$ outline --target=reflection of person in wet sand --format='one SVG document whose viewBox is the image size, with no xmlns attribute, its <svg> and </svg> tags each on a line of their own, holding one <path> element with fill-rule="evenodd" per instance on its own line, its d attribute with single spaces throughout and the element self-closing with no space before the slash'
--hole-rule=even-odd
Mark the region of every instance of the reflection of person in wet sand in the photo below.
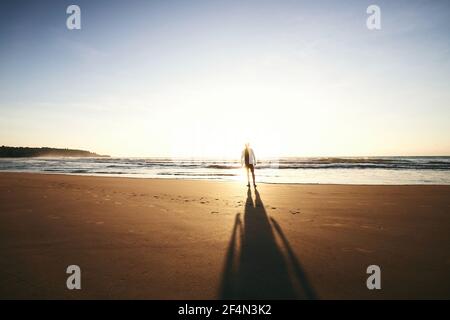
<svg viewBox="0 0 450 320">
<path fill-rule="evenodd" d="M 248 188 L 243 224 L 239 214 L 237 215 L 227 255 L 223 278 L 221 298 L 226 299 L 295 299 L 299 298 L 314 299 L 314 294 L 298 261 L 293 253 L 287 240 L 277 222 L 273 219 L 269 219 L 258 191 L 255 188 L 255 201 L 253 202 L 251 191 Z M 284 251 L 279 247 L 276 241 L 276 235 L 280 238 Z M 286 256 L 282 253 L 286 251 Z"/>
<path fill-rule="evenodd" d="M 256 158 L 253 149 L 249 147 L 251 146 L 247 143 L 241 155 L 241 164 L 245 166 L 247 174 L 247 178 L 248 182 L 247 186 L 250 187 L 250 184 L 249 171 L 251 171 L 253 180 L 253 184 L 256 189 L 255 175 L 254 168 L 255 170 L 256 162 Z"/>
</svg>

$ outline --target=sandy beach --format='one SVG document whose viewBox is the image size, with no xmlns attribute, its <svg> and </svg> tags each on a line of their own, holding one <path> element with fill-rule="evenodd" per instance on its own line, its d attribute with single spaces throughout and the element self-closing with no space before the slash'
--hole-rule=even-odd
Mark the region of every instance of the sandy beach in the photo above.
<svg viewBox="0 0 450 320">
<path fill-rule="evenodd" d="M 0 173 L 0 298 L 63 299 L 202 299 L 265 298 L 310 299 L 373 299 L 450 298 L 450 186 L 379 186 L 259 184 L 257 193 L 236 182 L 117 178 L 16 173 Z M 66 289 L 66 267 L 73 264 L 80 266 L 82 273 L 82 290 Z M 373 264 L 381 266 L 382 290 L 368 290 L 366 286 L 366 267 Z"/>
</svg>

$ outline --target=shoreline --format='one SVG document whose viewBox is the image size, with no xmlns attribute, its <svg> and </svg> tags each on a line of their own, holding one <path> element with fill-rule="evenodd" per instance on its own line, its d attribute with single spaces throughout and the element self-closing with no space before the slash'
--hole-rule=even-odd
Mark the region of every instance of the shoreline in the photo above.
<svg viewBox="0 0 450 320">
<path fill-rule="evenodd" d="M 135 177 L 115 175 L 88 174 L 78 173 L 37 172 L 12 171 L 8 171 L 0 171 L 0 175 L 3 174 L 14 174 L 35 175 L 39 175 L 72 176 L 89 177 L 108 178 L 118 179 L 153 180 L 158 181 L 162 180 L 185 181 L 207 182 L 208 181 L 212 182 L 225 183 L 233 183 L 245 185 L 247 183 L 234 180 L 216 179 L 210 179 L 206 178 L 202 179 L 188 178 L 181 178 L 171 177 L 167 178 L 147 177 Z M 257 185 L 282 185 L 317 186 L 374 186 L 428 186 L 433 187 L 446 186 L 450 186 L 450 184 L 371 184 L 331 183 L 299 183 L 291 182 L 293 183 L 283 182 L 257 182 Z"/>
<path fill-rule="evenodd" d="M 172 179 L 145 179 L 38 173 L 1 173 L 0 180 L 0 299 L 230 299 L 234 298 L 339 299 L 450 299 L 450 238 L 450 185 L 416 185 L 404 186 L 380 185 L 261 184 L 256 191 L 236 182 Z M 79 265 L 82 271 L 82 290 L 69 291 L 65 287 L 67 265 Z M 382 272 L 382 290 L 368 290 L 365 285 L 367 277 L 366 267 L 373 264 L 380 265 Z"/>
</svg>

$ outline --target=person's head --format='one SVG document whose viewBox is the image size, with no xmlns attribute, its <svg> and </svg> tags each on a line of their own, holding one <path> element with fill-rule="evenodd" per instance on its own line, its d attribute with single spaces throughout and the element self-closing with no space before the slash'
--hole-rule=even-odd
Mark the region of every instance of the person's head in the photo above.
<svg viewBox="0 0 450 320">
<path fill-rule="evenodd" d="M 250 147 L 250 143 L 248 141 L 245 145 L 245 148 L 249 149 L 248 148 Z"/>
</svg>

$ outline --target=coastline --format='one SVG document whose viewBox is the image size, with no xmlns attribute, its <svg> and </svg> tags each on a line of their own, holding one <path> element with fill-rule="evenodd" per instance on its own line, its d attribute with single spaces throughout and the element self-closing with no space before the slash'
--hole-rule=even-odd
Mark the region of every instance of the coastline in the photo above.
<svg viewBox="0 0 450 320">
<path fill-rule="evenodd" d="M 380 157 L 351 159 L 347 158 L 321 158 L 295 157 L 281 159 L 277 162 L 269 159 L 261 159 L 257 166 L 257 179 L 259 183 L 288 184 L 337 184 L 360 185 L 450 185 L 450 157 L 427 157 L 425 161 L 423 157 Z M 147 158 L 32 158 L 25 159 L 16 158 L 0 159 L 0 172 L 46 173 L 107 177 L 169 179 L 228 181 L 238 182 L 246 179 L 246 174 L 240 163 L 236 161 L 215 159 L 208 160 L 182 159 L 178 160 Z"/>
<path fill-rule="evenodd" d="M 125 174 L 121 175 L 113 174 L 109 175 L 105 174 L 75 173 L 51 172 L 43 172 L 13 171 L 1 170 L 0 174 L 7 174 L 44 175 L 53 176 L 51 175 L 59 176 L 78 177 L 76 176 L 85 177 L 107 178 L 118 179 L 125 179 L 157 181 L 184 181 L 207 182 L 228 183 L 245 185 L 245 182 L 237 180 L 229 180 L 210 178 L 189 178 L 172 176 L 163 178 L 164 177 L 154 177 L 130 175 Z M 258 185 L 285 185 L 312 186 L 316 185 L 325 186 L 375 186 L 373 187 L 382 186 L 389 186 L 393 187 L 398 186 L 428 186 L 433 187 L 446 186 L 450 186 L 450 184 L 442 183 L 407 183 L 403 184 L 363 183 L 329 183 L 315 182 L 317 183 L 309 182 L 277 182 L 257 181 Z"/>
<path fill-rule="evenodd" d="M 237 182 L 181 179 L 126 178 L 46 173 L 12 173 L 0 172 L 0 275 L 0 298 L 52 298 L 91 299 L 96 298 L 181 299 L 209 299 L 243 297 L 268 298 L 272 294 L 277 298 L 362 299 L 450 298 L 449 252 L 450 208 L 450 185 L 341 185 L 319 184 L 259 184 L 259 196 L 253 192 L 249 195 L 245 186 Z M 272 270 L 272 278 L 287 285 L 280 289 L 273 283 L 270 291 L 263 287 L 259 292 L 246 292 L 242 286 L 252 278 L 248 276 L 249 269 L 262 276 Z M 83 276 L 81 291 L 70 291 L 65 288 L 65 268 L 72 264 L 80 265 Z M 382 291 L 370 291 L 365 287 L 366 266 L 377 263 L 382 269 Z M 251 255 L 255 261 L 276 261 L 260 271 L 257 265 L 246 265 L 245 255 Z"/>
</svg>

